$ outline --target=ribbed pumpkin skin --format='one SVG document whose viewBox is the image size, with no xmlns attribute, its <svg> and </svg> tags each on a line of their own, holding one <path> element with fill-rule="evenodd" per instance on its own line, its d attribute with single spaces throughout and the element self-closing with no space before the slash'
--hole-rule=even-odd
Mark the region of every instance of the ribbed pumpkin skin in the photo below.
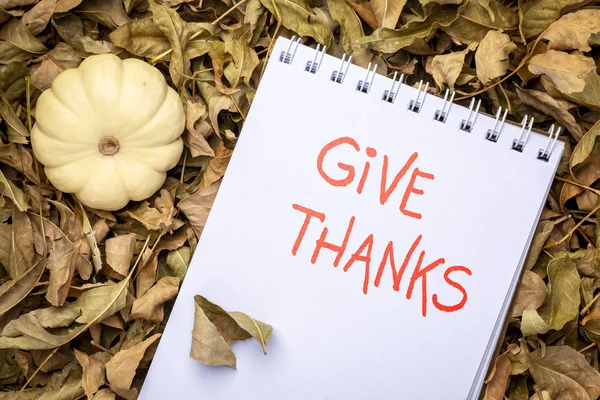
<svg viewBox="0 0 600 400">
<path fill-rule="evenodd" d="M 51 88 L 42 93 L 38 100 L 35 112 L 36 122 L 30 136 L 35 157 L 45 166 L 46 175 L 54 186 L 63 192 L 74 193 L 83 204 L 93 208 L 111 211 L 121 209 L 131 200 L 138 201 L 148 198 L 160 188 L 166 179 L 166 171 L 174 167 L 179 159 L 183 149 L 182 134 L 185 124 L 185 114 L 178 94 L 168 86 L 163 76 L 157 69 L 142 61 L 135 59 L 122 60 L 116 56 L 107 54 L 87 57 L 78 68 L 63 71 L 54 81 Z"/>
</svg>

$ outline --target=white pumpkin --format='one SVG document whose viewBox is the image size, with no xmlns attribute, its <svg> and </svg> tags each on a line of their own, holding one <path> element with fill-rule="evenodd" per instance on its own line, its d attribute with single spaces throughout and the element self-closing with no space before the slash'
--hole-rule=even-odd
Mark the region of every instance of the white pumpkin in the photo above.
<svg viewBox="0 0 600 400">
<path fill-rule="evenodd" d="M 85 59 L 78 68 L 66 70 L 56 77 L 51 88 L 42 93 L 38 100 L 35 112 L 36 122 L 31 134 L 31 141 L 35 156 L 45 167 L 46 174 L 52 184 L 61 191 L 75 194 L 82 203 L 93 208 L 112 211 L 122 208 L 131 200 L 138 201 L 148 198 L 160 188 L 166 179 L 166 171 L 175 166 L 184 150 L 181 136 L 185 123 L 184 110 L 178 95 L 166 82 L 163 76 L 157 69 L 142 61 L 135 59 L 122 60 L 114 55 L 95 55 Z"/>
</svg>

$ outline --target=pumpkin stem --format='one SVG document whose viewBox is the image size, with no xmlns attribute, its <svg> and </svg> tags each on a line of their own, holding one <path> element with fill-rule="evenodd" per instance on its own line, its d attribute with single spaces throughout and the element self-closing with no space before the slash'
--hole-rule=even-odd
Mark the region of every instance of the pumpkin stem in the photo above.
<svg viewBox="0 0 600 400">
<path fill-rule="evenodd" d="M 119 141 L 115 138 L 111 136 L 105 136 L 99 141 L 98 148 L 101 154 L 108 156 L 112 156 L 119 152 L 120 146 Z"/>
</svg>

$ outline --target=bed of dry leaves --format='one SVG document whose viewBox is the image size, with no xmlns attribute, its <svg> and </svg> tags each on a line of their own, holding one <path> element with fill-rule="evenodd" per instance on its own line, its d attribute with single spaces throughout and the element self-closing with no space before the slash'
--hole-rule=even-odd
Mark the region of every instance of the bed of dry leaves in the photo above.
<svg viewBox="0 0 600 400">
<path fill-rule="evenodd" d="M 600 257 L 597 228 L 600 206 L 600 146 L 595 142 L 600 130 L 600 77 L 596 71 L 600 41 L 600 1 L 557 0 L 182 0 L 0 0 L 0 270 L 0 399 L 132 399 L 136 397 L 178 288 L 186 270 L 254 95 L 275 37 L 301 35 L 309 45 L 324 44 L 332 54 L 351 53 L 356 64 L 378 63 L 380 73 L 404 72 L 410 85 L 422 79 L 431 82 L 430 91 L 437 94 L 450 87 L 462 103 L 477 95 L 485 112 L 493 113 L 500 107 L 510 109 L 509 119 L 518 121 L 526 114 L 534 116 L 538 128 L 547 129 L 551 123 L 561 124 L 567 149 L 542 217 L 508 321 L 507 330 L 485 390 L 486 399 L 597 399 L 600 395 L 599 351 L 600 333 Z M 47 181 L 39 163 L 33 158 L 28 138 L 35 115 L 36 100 L 61 70 L 76 67 L 86 56 L 103 53 L 142 58 L 160 69 L 179 92 L 186 111 L 185 154 L 155 197 L 113 213 L 84 208 L 74 197 L 56 191 Z"/>
</svg>

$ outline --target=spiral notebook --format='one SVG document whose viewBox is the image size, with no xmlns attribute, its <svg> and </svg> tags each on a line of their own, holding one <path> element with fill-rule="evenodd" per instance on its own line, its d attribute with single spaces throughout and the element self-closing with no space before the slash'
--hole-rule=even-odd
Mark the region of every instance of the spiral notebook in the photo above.
<svg viewBox="0 0 600 400">
<path fill-rule="evenodd" d="M 502 109 L 494 117 L 479 113 L 479 102 L 472 101 L 469 109 L 453 103 L 451 94 L 442 99 L 427 93 L 422 84 L 416 88 L 352 64 L 348 58 L 339 59 L 294 41 L 278 38 L 203 233 L 144 384 L 140 399 L 281 400 L 472 400 L 479 395 L 538 220 L 564 148 L 556 129 L 545 135 L 530 131 L 533 121 L 526 118 L 520 126 L 507 123 Z M 274 332 L 265 357 L 259 344 L 253 340 L 232 344 L 238 369 L 206 366 L 189 358 L 195 294 L 200 294 L 226 309 L 242 311 L 273 326 Z"/>
</svg>

